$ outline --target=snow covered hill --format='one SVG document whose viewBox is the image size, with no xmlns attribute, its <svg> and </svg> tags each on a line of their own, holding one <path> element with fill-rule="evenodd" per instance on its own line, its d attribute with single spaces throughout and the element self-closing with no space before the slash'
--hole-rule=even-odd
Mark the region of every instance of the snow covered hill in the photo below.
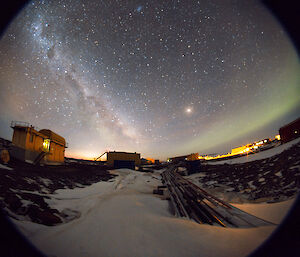
<svg viewBox="0 0 300 257">
<path fill-rule="evenodd" d="M 294 145 L 298 144 L 300 142 L 300 138 L 299 138 L 289 142 L 270 149 L 253 154 L 248 155 L 240 157 L 227 160 L 223 160 L 211 162 L 207 163 L 210 164 L 215 165 L 224 164 L 229 164 L 244 163 L 269 158 L 273 156 L 277 155 L 290 148 Z"/>
<path fill-rule="evenodd" d="M 214 162 L 201 166 L 198 173 L 188 176 L 190 180 L 217 197 L 226 201 L 239 203 L 246 202 L 276 202 L 294 198 L 299 191 L 300 187 L 300 139 L 296 139 L 288 143 L 272 149 L 267 150 L 263 152 L 230 160 Z M 248 158 L 248 162 L 245 162 L 246 158 Z"/>
</svg>

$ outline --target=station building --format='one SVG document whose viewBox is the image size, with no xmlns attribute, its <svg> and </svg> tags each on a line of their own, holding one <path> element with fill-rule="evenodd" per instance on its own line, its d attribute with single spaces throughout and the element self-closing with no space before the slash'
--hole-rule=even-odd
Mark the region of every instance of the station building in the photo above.
<svg viewBox="0 0 300 257">
<path fill-rule="evenodd" d="M 110 152 L 107 152 L 107 161 L 106 163 L 108 167 L 119 168 L 124 168 L 135 169 L 135 166 L 140 166 L 141 164 L 141 162 L 140 153 L 135 153 L 137 152 L 132 153 L 126 152 L 119 152 L 114 151 Z"/>
<path fill-rule="evenodd" d="M 59 135 L 48 129 L 43 129 L 39 130 L 28 123 L 22 122 L 18 122 L 14 121 L 11 123 L 11 127 L 14 130 L 12 140 L 12 147 L 10 151 L 11 156 L 22 161 L 24 161 L 35 164 L 41 163 L 48 164 L 60 164 L 64 163 L 64 159 L 65 149 L 67 147 L 65 139 Z"/>
<path fill-rule="evenodd" d="M 285 143 L 297 138 L 298 137 L 300 136 L 300 118 L 299 118 L 284 126 L 279 129 L 280 139 L 283 143 Z"/>
<path fill-rule="evenodd" d="M 199 154 L 197 153 L 190 153 L 192 154 L 181 156 L 179 156 L 168 158 L 168 162 L 177 163 L 187 161 L 193 161 L 201 159 L 199 158 Z"/>
<path fill-rule="evenodd" d="M 180 156 L 172 157 L 168 158 L 168 162 L 177 163 L 182 162 L 180 161 L 185 161 L 188 156 L 189 155 L 183 155 L 185 156 Z"/>
<path fill-rule="evenodd" d="M 246 144 L 248 145 L 237 147 L 238 148 L 233 148 L 231 151 L 231 155 L 243 154 L 249 152 L 251 149 L 253 144 Z"/>
</svg>

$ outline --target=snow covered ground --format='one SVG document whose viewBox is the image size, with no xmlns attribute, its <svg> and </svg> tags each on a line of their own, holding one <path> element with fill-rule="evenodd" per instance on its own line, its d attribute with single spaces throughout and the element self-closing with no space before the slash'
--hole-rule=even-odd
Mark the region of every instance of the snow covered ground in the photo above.
<svg viewBox="0 0 300 257">
<path fill-rule="evenodd" d="M 42 251 L 49 256 L 165 256 L 245 256 L 262 243 L 272 232 L 277 226 L 271 226 L 247 229 L 241 229 L 225 228 L 207 225 L 201 225 L 189 220 L 174 217 L 169 211 L 169 205 L 167 200 L 163 200 L 158 196 L 152 194 L 152 190 L 161 184 L 159 170 L 152 173 L 145 173 L 124 169 L 112 171 L 118 176 L 106 182 L 99 182 L 84 188 L 62 189 L 55 191 L 47 201 L 50 206 L 64 212 L 74 214 L 74 219 L 56 226 L 47 226 L 25 221 L 13 220 L 22 232 Z M 265 219 L 269 218 L 274 222 L 280 222 L 288 208 L 292 204 L 292 200 L 273 204 L 243 204 L 235 206 Z M 276 217 L 272 217 L 271 213 L 277 213 Z"/>
<path fill-rule="evenodd" d="M 9 170 L 13 170 L 13 169 L 7 166 L 0 163 L 0 168 Z"/>
<path fill-rule="evenodd" d="M 244 211 L 256 216 L 267 220 L 276 224 L 280 224 L 291 207 L 294 202 L 294 198 L 286 201 L 277 203 L 263 203 L 251 204 L 247 203 L 241 204 L 231 204 L 234 206 Z"/>
<path fill-rule="evenodd" d="M 230 164 L 243 163 L 258 160 L 265 159 L 271 157 L 284 151 L 285 150 L 290 148 L 291 146 L 300 142 L 300 138 L 298 138 L 294 140 L 284 144 L 280 145 L 277 147 L 273 148 L 263 151 L 245 156 L 227 160 L 211 162 L 206 163 L 209 164 L 214 165 L 221 164 Z"/>
</svg>

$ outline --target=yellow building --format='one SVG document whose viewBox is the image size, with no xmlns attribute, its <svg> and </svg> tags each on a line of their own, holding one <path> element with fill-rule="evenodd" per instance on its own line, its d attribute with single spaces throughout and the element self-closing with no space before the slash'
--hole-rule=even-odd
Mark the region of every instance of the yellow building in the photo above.
<svg viewBox="0 0 300 257">
<path fill-rule="evenodd" d="M 188 161 L 193 161 L 201 159 L 199 158 L 199 154 L 197 153 L 193 153 L 189 155 L 188 155 L 186 159 Z"/>
<path fill-rule="evenodd" d="M 140 154 L 135 152 L 135 153 L 122 152 L 118 152 L 112 151 L 114 152 L 107 152 L 107 166 L 117 168 L 129 168 L 133 169 L 136 167 L 134 166 L 139 166 L 141 165 L 141 161 Z"/>
<path fill-rule="evenodd" d="M 13 146 L 11 152 L 12 156 L 17 159 L 25 161 L 36 164 L 36 163 L 59 164 L 64 163 L 64 155 L 66 146 L 66 142 L 64 138 L 55 133 L 50 130 L 46 129 L 38 130 L 31 126 L 27 123 L 21 122 L 12 122 L 10 126 L 14 129 L 12 141 Z"/>
<path fill-rule="evenodd" d="M 252 148 L 252 144 L 247 144 L 247 145 L 235 148 L 232 149 L 231 154 L 232 155 L 240 154 L 249 152 Z"/>
</svg>

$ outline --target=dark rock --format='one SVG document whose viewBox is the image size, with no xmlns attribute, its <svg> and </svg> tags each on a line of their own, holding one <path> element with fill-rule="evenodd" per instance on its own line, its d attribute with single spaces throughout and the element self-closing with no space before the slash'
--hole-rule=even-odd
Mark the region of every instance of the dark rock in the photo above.
<svg viewBox="0 0 300 257">
<path fill-rule="evenodd" d="M 60 218 L 54 214 L 58 212 L 56 210 L 56 212 L 52 209 L 45 210 L 41 210 L 38 206 L 34 205 L 29 205 L 29 207 L 27 213 L 27 214 L 31 219 L 34 222 L 50 226 L 61 223 L 62 222 Z"/>
</svg>

